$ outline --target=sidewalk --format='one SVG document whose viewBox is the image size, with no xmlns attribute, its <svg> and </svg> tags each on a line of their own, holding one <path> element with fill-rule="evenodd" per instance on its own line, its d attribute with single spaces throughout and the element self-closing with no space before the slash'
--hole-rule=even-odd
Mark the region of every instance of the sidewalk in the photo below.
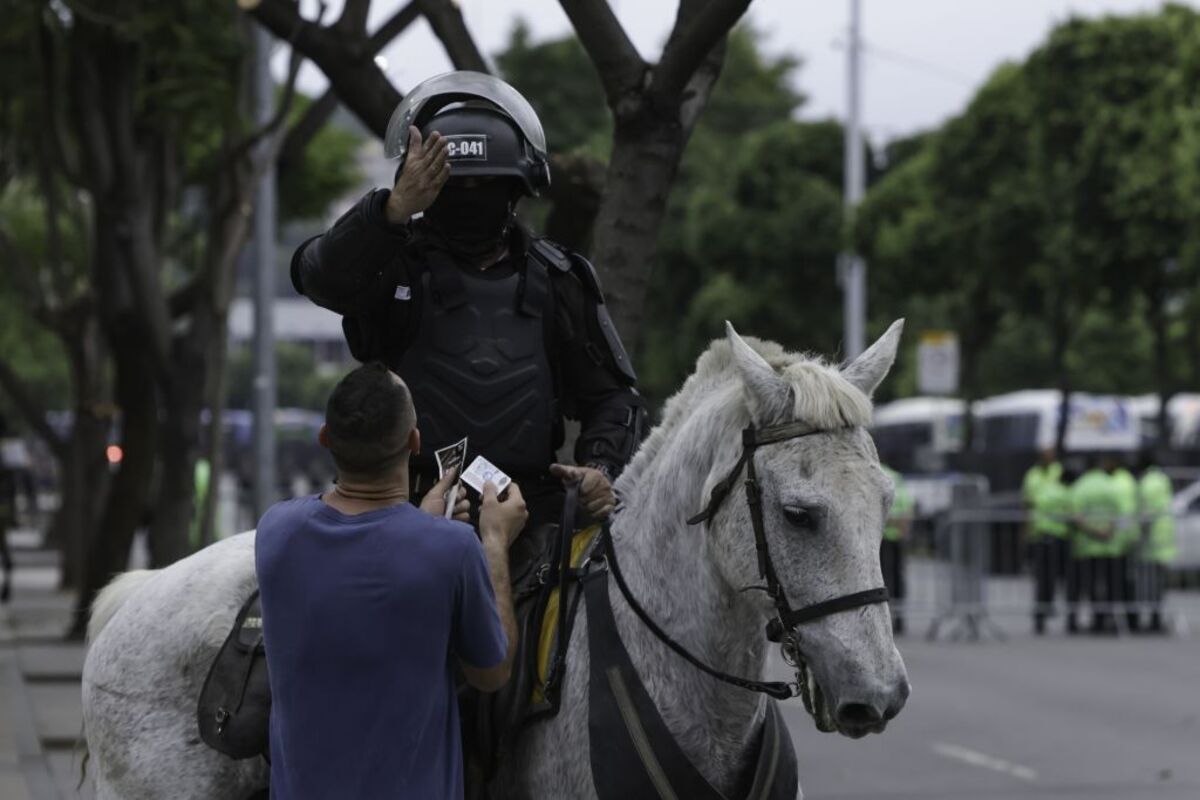
<svg viewBox="0 0 1200 800">
<path fill-rule="evenodd" d="M 83 643 L 63 642 L 62 635 L 69 623 L 73 598 L 57 590 L 59 567 L 54 553 L 41 548 L 36 533 L 12 530 L 9 539 L 14 554 L 13 595 L 9 605 L 0 605 L 0 798 L 7 800 L 60 800 L 95 797 L 89 780 L 80 785 L 83 753 L 80 679 L 84 657 Z"/>
</svg>

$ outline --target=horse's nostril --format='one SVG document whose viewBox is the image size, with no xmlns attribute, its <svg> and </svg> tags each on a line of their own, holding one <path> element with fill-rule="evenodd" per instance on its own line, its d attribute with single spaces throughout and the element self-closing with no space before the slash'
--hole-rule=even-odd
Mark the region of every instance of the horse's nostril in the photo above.
<svg viewBox="0 0 1200 800">
<path fill-rule="evenodd" d="M 859 728 L 878 724 L 884 720 L 880 712 L 870 705 L 862 703 L 843 703 L 838 706 L 835 716 L 838 722 L 845 726 Z"/>
</svg>

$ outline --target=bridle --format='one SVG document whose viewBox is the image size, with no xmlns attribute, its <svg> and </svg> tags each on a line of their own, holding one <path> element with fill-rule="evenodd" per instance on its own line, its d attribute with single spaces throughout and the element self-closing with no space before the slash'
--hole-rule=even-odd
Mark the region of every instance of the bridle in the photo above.
<svg viewBox="0 0 1200 800">
<path fill-rule="evenodd" d="M 844 595 L 796 609 L 792 609 L 777 575 L 769 550 L 763 521 L 762 492 L 757 476 L 754 455 L 758 447 L 824 432 L 805 422 L 792 422 L 758 429 L 748 425 L 742 432 L 743 453 L 728 475 L 713 488 L 708 505 L 703 511 L 687 520 L 689 525 L 711 521 L 727 496 L 731 493 L 744 465 L 746 471 L 745 490 L 755 539 L 760 577 L 766 581 L 766 591 L 775 603 L 778 615 L 767 625 L 767 637 L 770 641 L 779 642 L 799 625 L 836 613 L 868 605 L 887 602 L 890 596 L 885 586 Z"/>
<path fill-rule="evenodd" d="M 689 525 L 711 521 L 724 501 L 731 493 L 744 466 L 746 473 L 744 485 L 754 533 L 760 576 L 766 583 L 766 591 L 775 603 L 777 616 L 768 623 L 766 634 L 769 641 L 782 642 L 785 660 L 799 672 L 796 683 L 756 681 L 727 674 L 708 666 L 662 630 L 633 597 L 620 570 L 608 522 L 602 528 L 605 557 L 621 592 L 635 613 L 657 638 L 698 669 L 723 682 L 780 699 L 801 696 L 807 711 L 820 721 L 818 711 L 821 701 L 807 686 L 808 669 L 800 651 L 797 626 L 843 611 L 889 601 L 889 591 L 883 587 L 847 594 L 796 609 L 791 608 L 770 556 L 763 520 L 762 494 L 756 471 L 754 453 L 758 447 L 824 432 L 804 422 L 793 422 L 763 428 L 747 427 L 742 431 L 743 453 L 726 477 L 713 487 L 706 509 L 687 520 Z"/>
</svg>

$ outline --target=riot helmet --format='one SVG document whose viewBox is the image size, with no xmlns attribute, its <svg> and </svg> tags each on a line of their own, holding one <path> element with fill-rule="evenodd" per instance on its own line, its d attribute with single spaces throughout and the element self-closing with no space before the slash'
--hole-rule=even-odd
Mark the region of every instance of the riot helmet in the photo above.
<svg viewBox="0 0 1200 800">
<path fill-rule="evenodd" d="M 447 140 L 451 176 L 500 177 L 518 178 L 525 193 L 535 195 L 550 182 L 544 132 L 536 114 L 526 99 L 510 85 L 493 76 L 473 71 L 454 71 L 430 78 L 414 87 L 395 109 L 389 122 L 385 138 L 385 156 L 398 160 L 398 170 L 402 168 L 408 147 L 409 125 L 415 125 L 425 136 L 437 129 Z"/>
</svg>

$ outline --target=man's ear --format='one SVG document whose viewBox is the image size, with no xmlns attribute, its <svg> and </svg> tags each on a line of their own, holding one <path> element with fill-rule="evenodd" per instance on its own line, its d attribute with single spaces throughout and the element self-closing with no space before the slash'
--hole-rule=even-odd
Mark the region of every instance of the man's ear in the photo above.
<svg viewBox="0 0 1200 800">
<path fill-rule="evenodd" d="M 411 454 L 419 454 L 420 452 L 421 439 L 419 430 L 415 426 L 410 432 L 407 438 L 407 448 Z"/>
<path fill-rule="evenodd" d="M 327 424 L 322 423 L 318 432 L 317 437 L 318 443 L 323 447 L 327 449 L 331 449 L 331 445 L 328 430 Z"/>
</svg>

